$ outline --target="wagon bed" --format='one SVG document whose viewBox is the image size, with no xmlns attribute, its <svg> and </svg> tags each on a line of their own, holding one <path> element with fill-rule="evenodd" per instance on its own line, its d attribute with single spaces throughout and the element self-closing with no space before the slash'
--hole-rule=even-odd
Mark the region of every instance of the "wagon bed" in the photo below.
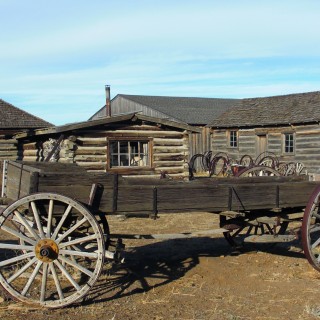
<svg viewBox="0 0 320 320">
<path fill-rule="evenodd" d="M 275 209 L 279 211 L 283 209 L 305 207 L 309 197 L 317 183 L 309 180 L 308 176 L 277 177 L 273 176 L 240 178 L 236 177 L 226 178 L 199 178 L 191 181 L 163 179 L 124 177 L 117 174 L 104 174 L 90 173 L 75 164 L 47 163 L 42 162 L 27 164 L 9 161 L 6 166 L 2 197 L 6 197 L 10 201 L 16 200 L 23 196 L 38 192 L 56 192 L 75 199 L 81 202 L 88 203 L 93 184 L 97 184 L 99 189 L 99 195 L 96 195 L 95 204 L 98 210 L 107 214 L 122 214 L 131 215 L 142 214 L 155 215 L 159 212 L 163 213 L 168 212 L 203 211 L 215 212 L 234 211 L 245 211 Z"/>
<path fill-rule="evenodd" d="M 53 308 L 65 306 L 82 298 L 94 284 L 102 270 L 105 258 L 119 261 L 119 251 L 122 247 L 120 239 L 112 242 L 112 237 L 127 237 L 142 238 L 144 235 L 118 235 L 109 231 L 107 220 L 108 215 L 116 214 L 156 218 L 159 213 L 195 211 L 204 211 L 218 214 L 220 221 L 219 228 L 209 231 L 221 233 L 234 248 L 239 244 L 236 240 L 240 233 L 245 233 L 244 241 L 263 242 L 281 242 L 296 239 L 297 235 L 287 234 L 286 229 L 291 221 L 302 221 L 302 240 L 305 253 L 309 261 L 316 269 L 320 271 L 320 214 L 319 210 L 320 188 L 317 182 L 309 181 L 309 176 L 278 177 L 274 176 L 238 178 L 200 178 L 189 181 L 181 180 L 127 177 L 108 173 L 90 173 L 75 164 L 49 163 L 26 163 L 9 161 L 5 163 L 3 179 L 2 198 L 4 208 L 0 216 L 0 285 L 13 297 L 18 300 Z M 187 233 L 170 236 L 174 238 L 191 236 Z M 161 239 L 168 235 L 155 235 Z M 114 251 L 108 250 L 113 245 Z"/>
</svg>

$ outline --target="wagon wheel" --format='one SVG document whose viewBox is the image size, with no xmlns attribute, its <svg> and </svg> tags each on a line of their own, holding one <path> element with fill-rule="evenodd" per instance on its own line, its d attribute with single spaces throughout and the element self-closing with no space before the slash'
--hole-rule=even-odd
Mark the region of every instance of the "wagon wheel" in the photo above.
<svg viewBox="0 0 320 320">
<path fill-rule="evenodd" d="M 210 164 L 209 171 L 209 176 L 211 177 L 212 175 L 219 176 L 223 176 L 226 174 L 226 170 L 228 162 L 228 159 L 223 156 L 218 156 L 214 158 L 213 159 Z"/>
<path fill-rule="evenodd" d="M 280 223 L 274 224 L 258 222 L 254 220 L 250 220 L 244 217 L 232 218 L 228 219 L 224 216 L 220 216 L 220 227 L 221 227 L 230 231 L 223 233 L 225 238 L 231 247 L 237 249 L 243 247 L 244 239 L 249 236 L 254 235 L 261 235 L 265 234 L 278 235 L 282 235 L 286 232 L 289 222 L 287 221 L 283 221 Z"/>
<path fill-rule="evenodd" d="M 320 185 L 314 191 L 308 201 L 303 218 L 302 227 L 301 234 L 302 232 L 302 243 L 304 252 L 309 262 L 316 270 L 320 271 L 320 212 L 319 208 L 320 200 Z"/>
<path fill-rule="evenodd" d="M 63 307 L 80 299 L 89 291 L 98 278 L 102 269 L 104 260 L 104 238 L 99 225 L 91 213 L 82 205 L 78 202 L 60 194 L 48 193 L 37 193 L 18 200 L 5 209 L 0 216 L 0 285 L 16 300 L 52 308 Z"/>
<path fill-rule="evenodd" d="M 240 165 L 242 165 L 246 167 L 251 167 L 254 163 L 254 162 L 251 156 L 249 155 L 245 155 L 241 157 L 240 161 Z"/>
<path fill-rule="evenodd" d="M 268 176 L 280 176 L 281 174 L 276 170 L 270 167 L 265 166 L 261 165 L 263 166 L 256 166 L 249 168 L 247 168 L 238 172 L 237 177 L 249 177 Z"/>
</svg>

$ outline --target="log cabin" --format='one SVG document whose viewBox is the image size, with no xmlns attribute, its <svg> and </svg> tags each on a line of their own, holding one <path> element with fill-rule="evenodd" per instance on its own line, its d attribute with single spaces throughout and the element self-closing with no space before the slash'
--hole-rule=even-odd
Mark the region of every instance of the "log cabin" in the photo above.
<svg viewBox="0 0 320 320">
<path fill-rule="evenodd" d="M 227 152 L 233 159 L 238 159 L 245 154 L 249 155 L 254 159 L 264 152 L 268 152 L 276 155 L 280 161 L 289 162 L 299 162 L 304 164 L 309 174 L 320 174 L 320 92 L 310 92 L 306 93 L 294 94 L 261 98 L 242 99 L 240 104 L 219 116 L 208 125 L 211 129 L 211 150 L 214 152 Z"/>
<path fill-rule="evenodd" d="M 88 171 L 101 172 L 111 172 L 126 175 L 157 177 L 168 175 L 173 178 L 188 178 L 189 134 L 193 132 L 201 132 L 200 128 L 162 118 L 157 118 L 136 113 L 106 117 L 94 120 L 37 130 L 18 134 L 16 138 L 19 142 L 19 148 L 20 160 L 27 161 L 52 161 L 64 163 L 75 163 Z"/>
</svg>

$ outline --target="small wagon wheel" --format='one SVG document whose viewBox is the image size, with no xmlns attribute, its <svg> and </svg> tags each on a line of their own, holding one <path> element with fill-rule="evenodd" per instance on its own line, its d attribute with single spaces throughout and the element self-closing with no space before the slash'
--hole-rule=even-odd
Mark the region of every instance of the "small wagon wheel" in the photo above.
<svg viewBox="0 0 320 320">
<path fill-rule="evenodd" d="M 52 193 L 37 193 L 18 200 L 5 209 L 0 216 L 0 284 L 14 299 L 28 303 L 32 303 L 51 308 L 63 307 L 80 299 L 89 291 L 98 278 L 103 267 L 105 249 L 104 248 L 104 237 L 100 227 L 93 215 L 80 203 L 63 195 Z"/>
<path fill-rule="evenodd" d="M 243 217 L 233 218 L 228 219 L 224 216 L 220 216 L 220 227 L 227 229 L 228 231 L 223 234 L 225 238 L 231 247 L 236 248 L 241 248 L 246 237 L 253 235 L 262 235 L 266 234 L 277 235 L 282 235 L 286 232 L 288 225 L 288 221 L 283 221 L 281 222 L 275 217 L 274 223 L 260 222 Z"/>
<path fill-rule="evenodd" d="M 209 175 L 210 177 L 214 175 L 217 176 L 224 176 L 226 172 L 228 161 L 228 159 L 223 156 L 218 156 L 214 158 L 213 159 L 210 164 L 209 171 Z"/>
<path fill-rule="evenodd" d="M 309 262 L 316 270 L 320 271 L 320 211 L 319 207 L 320 201 L 320 185 L 314 191 L 308 201 L 303 218 L 302 227 L 301 234 L 302 232 L 302 242 L 303 248 L 305 255 Z"/>
<path fill-rule="evenodd" d="M 240 160 L 240 165 L 247 167 L 249 167 L 253 166 L 254 162 L 251 156 L 249 155 L 243 155 Z"/>
<path fill-rule="evenodd" d="M 238 172 L 237 177 L 249 177 L 268 176 L 280 176 L 281 174 L 276 170 L 270 167 L 265 166 L 261 165 L 263 166 L 255 166 L 250 168 L 246 168 Z"/>
</svg>

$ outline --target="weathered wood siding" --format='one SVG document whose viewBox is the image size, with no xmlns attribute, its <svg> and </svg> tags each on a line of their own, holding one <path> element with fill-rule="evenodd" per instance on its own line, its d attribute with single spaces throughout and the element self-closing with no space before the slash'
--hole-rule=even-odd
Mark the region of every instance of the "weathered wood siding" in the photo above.
<svg viewBox="0 0 320 320">
<path fill-rule="evenodd" d="M 238 148 L 232 148 L 228 147 L 228 130 L 224 129 L 212 129 L 212 142 L 211 144 L 213 152 L 226 152 L 233 158 L 239 160 L 243 155 L 248 154 L 254 159 L 258 156 L 257 149 L 257 140 L 259 135 L 266 135 L 267 141 L 267 151 L 273 153 L 278 157 L 280 161 L 290 162 L 291 161 L 304 163 L 308 173 L 320 174 L 320 125 L 298 125 L 294 126 L 272 127 L 265 127 L 262 129 L 238 129 Z M 283 153 L 283 133 L 293 132 L 295 136 L 295 151 L 293 154 Z"/>
<path fill-rule="evenodd" d="M 183 130 L 158 126 L 154 124 L 119 124 L 113 123 L 107 130 L 103 128 L 95 129 L 90 128 L 78 130 L 69 135 L 61 142 L 60 147 L 58 162 L 65 163 L 76 163 L 88 171 L 99 172 L 118 172 L 124 175 L 149 176 L 160 177 L 160 173 L 165 173 L 173 177 L 188 177 L 189 141 L 188 132 Z M 146 140 L 150 141 L 149 145 L 150 161 L 150 166 L 142 167 L 119 167 L 110 169 L 109 164 L 108 148 L 109 140 L 118 140 L 116 139 L 141 140 Z M 46 138 L 42 137 L 42 141 L 36 141 L 25 143 L 21 143 L 21 152 L 23 156 L 21 160 L 28 161 L 44 161 L 45 158 L 43 146 L 49 138 L 48 135 Z"/>
<path fill-rule="evenodd" d="M 163 113 L 153 109 L 147 106 L 142 105 L 133 101 L 126 99 L 125 98 L 120 96 L 116 100 L 112 100 L 111 113 L 112 116 L 134 113 L 139 112 L 144 115 L 153 117 L 158 118 L 164 118 L 169 120 L 176 121 L 177 120 Z M 101 118 L 106 116 L 106 110 L 107 109 L 103 108 L 97 112 L 93 117 L 92 120 Z"/>
</svg>

